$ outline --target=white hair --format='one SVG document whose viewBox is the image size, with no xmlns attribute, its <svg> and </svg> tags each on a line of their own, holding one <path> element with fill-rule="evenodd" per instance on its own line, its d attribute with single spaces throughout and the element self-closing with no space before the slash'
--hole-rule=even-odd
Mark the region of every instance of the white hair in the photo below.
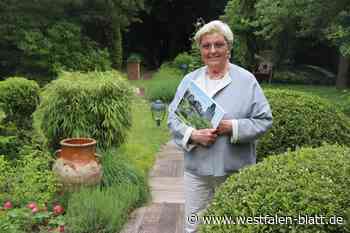
<svg viewBox="0 0 350 233">
<path fill-rule="evenodd" d="M 233 34 L 229 26 L 225 23 L 219 20 L 214 20 L 202 26 L 196 33 L 194 37 L 194 39 L 199 47 L 202 37 L 207 34 L 218 33 L 224 36 L 225 40 L 227 41 L 230 48 L 232 47 L 233 41 Z"/>
</svg>

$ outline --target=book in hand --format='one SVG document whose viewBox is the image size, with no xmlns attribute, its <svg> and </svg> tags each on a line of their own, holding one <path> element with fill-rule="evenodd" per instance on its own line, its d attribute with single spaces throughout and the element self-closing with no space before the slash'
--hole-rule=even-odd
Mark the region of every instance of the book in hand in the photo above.
<svg viewBox="0 0 350 233">
<path fill-rule="evenodd" d="M 197 129 L 210 128 L 217 128 L 225 113 L 221 106 L 216 103 L 213 98 L 209 97 L 198 85 L 191 81 L 186 90 L 184 94 L 176 107 L 175 113 L 178 118 L 185 124 L 192 127 Z"/>
</svg>

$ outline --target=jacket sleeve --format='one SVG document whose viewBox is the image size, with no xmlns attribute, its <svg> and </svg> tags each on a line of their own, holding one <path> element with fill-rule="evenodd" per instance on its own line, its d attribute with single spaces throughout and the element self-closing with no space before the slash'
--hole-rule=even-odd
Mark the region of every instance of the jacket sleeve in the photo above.
<svg viewBox="0 0 350 233">
<path fill-rule="evenodd" d="M 180 101 L 190 81 L 189 79 L 185 77 L 178 87 L 174 98 L 170 104 L 168 110 L 168 115 L 167 124 L 173 137 L 174 141 L 177 145 L 181 147 L 185 150 L 189 151 L 196 145 L 192 145 L 188 144 L 189 138 L 190 135 L 193 129 L 193 128 L 185 124 L 177 118 L 176 114 L 175 113 L 176 107 Z"/>
<path fill-rule="evenodd" d="M 250 142 L 255 140 L 266 132 L 272 125 L 272 113 L 268 101 L 264 95 L 262 90 L 257 82 L 254 82 L 252 86 L 252 94 L 250 102 L 251 103 L 250 112 L 247 118 L 237 119 L 237 142 L 240 143 Z"/>
</svg>

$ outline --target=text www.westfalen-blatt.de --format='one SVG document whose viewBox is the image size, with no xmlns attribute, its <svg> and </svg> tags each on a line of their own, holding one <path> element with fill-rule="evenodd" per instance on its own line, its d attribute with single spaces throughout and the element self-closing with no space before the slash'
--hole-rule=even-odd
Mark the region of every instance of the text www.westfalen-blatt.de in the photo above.
<svg viewBox="0 0 350 233">
<path fill-rule="evenodd" d="M 316 215 L 312 216 L 299 214 L 297 217 L 289 216 L 268 215 L 250 216 L 199 216 L 195 214 L 191 214 L 193 215 L 187 216 L 187 220 L 189 224 L 206 224 L 223 225 L 234 224 L 232 225 L 239 224 L 259 224 L 280 225 L 284 225 L 288 224 L 290 225 L 294 224 L 305 225 L 325 225 L 329 224 L 333 225 L 338 224 L 345 224 L 343 217 L 337 216 L 326 217 L 321 215 Z"/>
</svg>

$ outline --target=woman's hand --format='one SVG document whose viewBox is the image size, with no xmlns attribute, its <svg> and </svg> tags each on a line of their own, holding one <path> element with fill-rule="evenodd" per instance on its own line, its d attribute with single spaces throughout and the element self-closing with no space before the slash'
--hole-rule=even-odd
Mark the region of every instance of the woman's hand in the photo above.
<svg viewBox="0 0 350 233">
<path fill-rule="evenodd" d="M 201 129 L 197 130 L 195 128 L 192 132 L 190 139 L 194 142 L 200 144 L 204 146 L 208 146 L 212 144 L 216 141 L 217 136 L 216 129 Z"/>
<path fill-rule="evenodd" d="M 217 129 L 217 134 L 219 135 L 228 134 L 226 135 L 231 135 L 232 133 L 232 120 L 222 120 L 222 122 L 221 120 Z"/>
</svg>

